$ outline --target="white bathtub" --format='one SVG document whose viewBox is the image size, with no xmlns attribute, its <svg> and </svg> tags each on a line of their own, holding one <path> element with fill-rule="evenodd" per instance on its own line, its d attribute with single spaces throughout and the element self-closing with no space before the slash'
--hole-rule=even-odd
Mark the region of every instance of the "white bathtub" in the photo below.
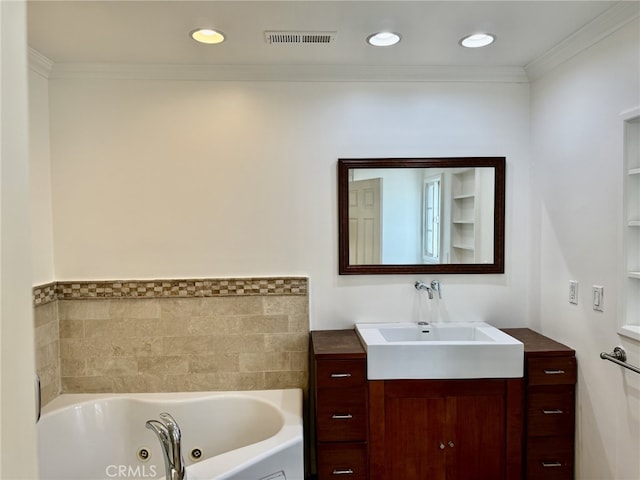
<svg viewBox="0 0 640 480">
<path fill-rule="evenodd" d="M 160 412 L 168 412 L 177 420 L 182 432 L 182 452 L 185 460 L 188 480 L 304 480 L 302 408 L 302 393 L 300 389 L 258 391 L 133 394 L 63 394 L 47 405 L 37 426 L 38 432 L 40 476 L 42 480 L 109 480 L 113 479 L 160 480 L 166 475 L 160 442 L 154 433 L 145 427 L 145 421 L 159 418 Z M 141 448 L 151 455 L 146 461 L 138 459 Z M 193 449 L 200 449 L 201 457 L 197 460 L 191 457 Z"/>
</svg>

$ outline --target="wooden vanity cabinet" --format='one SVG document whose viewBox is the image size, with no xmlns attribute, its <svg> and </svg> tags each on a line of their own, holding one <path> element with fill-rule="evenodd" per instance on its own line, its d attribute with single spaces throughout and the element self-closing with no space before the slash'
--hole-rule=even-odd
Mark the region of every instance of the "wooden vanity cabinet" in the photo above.
<svg viewBox="0 0 640 480">
<path fill-rule="evenodd" d="M 524 378 L 508 379 L 430 380 L 367 380 L 366 354 L 354 330 L 311 332 L 310 386 L 311 430 L 315 448 L 316 479 L 387 480 L 571 480 L 574 476 L 574 450 L 576 359 L 574 350 L 526 328 L 503 330 L 524 344 Z"/>
<path fill-rule="evenodd" d="M 574 350 L 526 328 L 502 330 L 524 344 L 525 360 L 525 455 L 524 462 L 525 468 L 524 479 L 529 480 L 572 480 L 574 476 L 575 393 L 575 387 L 577 375 L 577 364 Z"/>
<path fill-rule="evenodd" d="M 371 480 L 401 479 L 406 480 L 521 480 L 522 432 L 522 379 L 482 379 L 478 380 L 398 380 L 370 381 L 370 462 Z"/>
<path fill-rule="evenodd" d="M 312 434 L 314 438 L 317 480 L 325 480 L 338 478 L 348 480 L 368 480 L 368 426 L 366 354 L 358 339 L 354 330 L 338 330 L 336 331 L 311 331 L 310 348 L 310 384 L 311 388 L 310 397 Z"/>
</svg>

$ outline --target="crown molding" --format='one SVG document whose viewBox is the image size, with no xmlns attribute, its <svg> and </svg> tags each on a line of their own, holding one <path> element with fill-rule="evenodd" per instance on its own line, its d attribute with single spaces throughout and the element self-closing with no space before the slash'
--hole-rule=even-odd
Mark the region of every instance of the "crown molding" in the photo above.
<svg viewBox="0 0 640 480">
<path fill-rule="evenodd" d="M 617 3 L 542 55 L 525 66 L 524 69 L 530 82 L 535 81 L 570 59 L 613 33 L 640 16 L 640 3 L 636 1 L 622 1 Z"/>
<path fill-rule="evenodd" d="M 95 79 L 176 80 L 227 81 L 282 81 L 305 82 L 474 82 L 527 83 L 528 79 L 522 67 L 467 67 L 445 66 L 365 66 L 343 65 L 195 65 L 141 64 L 55 63 L 50 75 L 52 79 L 67 79 L 72 78 Z"/>
<path fill-rule="evenodd" d="M 54 65 L 53 61 L 33 48 L 29 47 L 28 52 L 28 65 L 31 70 L 46 78 L 49 78 Z"/>
</svg>

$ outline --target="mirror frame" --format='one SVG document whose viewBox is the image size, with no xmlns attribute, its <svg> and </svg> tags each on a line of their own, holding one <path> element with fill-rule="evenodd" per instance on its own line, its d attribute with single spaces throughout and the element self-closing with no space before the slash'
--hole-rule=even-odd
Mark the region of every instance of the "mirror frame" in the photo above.
<svg viewBox="0 0 640 480">
<path fill-rule="evenodd" d="M 339 275 L 406 274 L 504 274 L 505 222 L 505 157 L 444 157 L 440 158 L 378 158 L 338 159 L 338 241 Z M 459 168 L 463 167 L 491 167 L 495 169 L 494 214 L 494 234 L 493 263 L 471 264 L 387 264 L 353 265 L 349 263 L 349 197 L 348 193 L 349 181 L 349 169 L 382 168 Z"/>
</svg>

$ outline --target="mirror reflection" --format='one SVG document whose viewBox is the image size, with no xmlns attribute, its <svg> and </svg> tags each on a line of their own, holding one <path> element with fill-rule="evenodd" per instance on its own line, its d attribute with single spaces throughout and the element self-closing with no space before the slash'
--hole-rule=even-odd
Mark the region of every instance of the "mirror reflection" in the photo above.
<svg viewBox="0 0 640 480">
<path fill-rule="evenodd" d="M 493 263 L 493 227 L 495 178 L 494 169 L 489 167 L 464 167 L 460 168 L 351 169 L 349 185 L 349 263 L 354 265 L 384 264 Z"/>
<path fill-rule="evenodd" d="M 339 160 L 339 190 L 345 198 L 340 199 L 341 233 L 341 273 L 392 273 L 375 267 L 396 266 L 415 267 L 419 273 L 431 271 L 429 267 L 438 269 L 432 271 L 447 272 L 447 265 L 474 265 L 473 274 L 501 269 L 503 249 L 502 245 L 504 188 L 504 158 L 486 158 L 414 159 L 379 159 Z M 487 266 L 488 270 L 478 269 L 477 266 Z M 463 269 L 455 267 L 456 272 Z"/>
</svg>

